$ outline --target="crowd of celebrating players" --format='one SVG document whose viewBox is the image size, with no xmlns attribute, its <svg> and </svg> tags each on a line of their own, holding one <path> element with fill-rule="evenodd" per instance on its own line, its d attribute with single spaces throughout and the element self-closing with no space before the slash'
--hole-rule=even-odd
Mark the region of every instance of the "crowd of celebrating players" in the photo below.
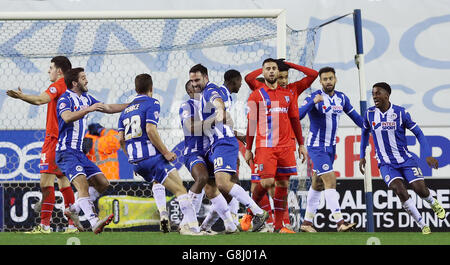
<svg viewBox="0 0 450 265">
<path fill-rule="evenodd" d="M 239 71 L 232 69 L 225 72 L 223 85 L 219 86 L 209 80 L 208 69 L 199 63 L 190 68 L 185 88 L 189 99 L 180 106 L 179 115 L 184 135 L 183 162 L 195 181 L 187 192 L 173 162 L 178 156 L 168 149 L 158 131 L 160 102 L 153 97 L 153 80 L 150 74 L 140 74 L 135 77 L 135 96 L 130 103 L 108 104 L 100 102 L 88 93 L 88 80 L 83 68 L 73 68 L 67 57 L 58 56 L 51 59 L 49 73 L 51 85 L 39 95 L 28 95 L 19 90 L 7 90 L 7 95 L 35 105 L 48 104 L 45 141 L 41 153 L 40 167 L 42 199 L 40 203 L 41 223 L 27 233 L 36 234 L 51 233 L 50 222 L 55 202 L 54 182 L 56 178 L 64 198 L 65 214 L 69 221 L 65 234 L 87 230 L 80 222 L 79 214 L 82 209 L 94 233 L 99 234 L 114 218 L 113 213 L 100 220 L 93 203 L 109 186 L 109 182 L 99 168 L 87 158 L 82 149 L 82 142 L 87 129 L 87 114 L 96 111 L 107 113 L 120 113 L 118 128 L 121 146 L 135 172 L 153 184 L 153 194 L 160 213 L 160 227 L 162 232 L 170 232 L 171 226 L 165 203 L 166 189 L 174 194 L 183 214 L 183 219 L 177 229 L 182 235 L 213 235 L 218 233 L 211 228 L 221 218 L 227 235 L 243 231 L 285 233 L 295 233 L 290 223 L 287 205 L 287 197 L 290 177 L 297 174 L 297 163 L 304 163 L 309 156 L 313 164 L 312 184 L 308 192 L 306 212 L 300 230 L 304 232 L 315 232 L 314 219 L 323 191 L 326 204 L 331 213 L 338 232 L 350 231 L 359 225 L 344 220 L 340 207 L 333 166 L 336 150 L 336 137 L 340 116 L 345 113 L 362 130 L 360 170 L 365 173 L 365 148 L 372 132 L 380 171 L 385 183 L 400 199 L 404 208 L 415 220 L 425 235 L 431 233 L 430 227 L 425 223 L 405 187 L 406 180 L 418 195 L 429 204 L 440 219 L 445 218 L 445 210 L 436 199 L 432 197 L 426 185 L 417 161 L 407 149 L 405 129 L 412 131 L 427 154 L 426 161 L 431 168 L 438 168 L 438 161 L 432 157 L 430 148 L 422 131 L 403 107 L 392 104 L 389 100 L 391 89 L 388 83 L 380 82 L 373 85 L 372 94 L 375 105 L 361 116 L 353 107 L 349 99 L 343 92 L 335 90 L 337 72 L 331 67 L 324 67 L 318 71 L 280 59 L 267 58 L 262 63 L 262 67 L 246 75 L 244 80 L 252 91 L 247 101 L 247 129 L 245 135 L 234 130 L 230 111 L 233 101 L 231 94 L 238 93 L 243 81 Z M 239 141 L 245 144 L 245 160 L 251 169 L 251 195 L 239 185 Z M 298 98 L 318 77 L 322 88 L 308 95 L 299 108 Z M 210 200 L 212 207 L 200 225 L 197 217 L 204 196 Z M 300 71 L 306 76 L 299 81 L 288 83 L 289 68 Z M 310 121 L 308 137 L 304 140 L 300 122 L 307 114 Z M 237 218 L 240 205 L 246 206 L 247 212 L 241 220 Z M 76 200 L 71 185 L 76 188 L 78 195 Z M 272 209 L 269 197 L 274 201 Z M 297 151 L 300 161 L 295 159 Z"/>
</svg>

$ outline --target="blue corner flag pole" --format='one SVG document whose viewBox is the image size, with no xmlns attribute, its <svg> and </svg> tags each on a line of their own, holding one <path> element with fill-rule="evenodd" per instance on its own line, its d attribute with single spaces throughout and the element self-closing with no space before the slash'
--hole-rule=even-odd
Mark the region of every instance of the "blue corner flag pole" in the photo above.
<svg viewBox="0 0 450 265">
<path fill-rule="evenodd" d="M 353 13 L 354 28 L 355 32 L 356 46 L 356 50 L 357 54 L 355 59 L 358 69 L 359 80 L 360 94 L 360 107 L 361 115 L 364 116 L 367 109 L 366 82 L 365 78 L 364 63 L 363 40 L 362 34 L 362 30 L 361 9 L 355 9 Z M 370 149 L 366 153 L 369 157 L 366 164 L 364 180 L 366 208 L 367 215 L 366 216 L 366 232 L 374 232 L 373 204 L 372 179 L 371 174 L 370 143 L 367 149 Z"/>
</svg>

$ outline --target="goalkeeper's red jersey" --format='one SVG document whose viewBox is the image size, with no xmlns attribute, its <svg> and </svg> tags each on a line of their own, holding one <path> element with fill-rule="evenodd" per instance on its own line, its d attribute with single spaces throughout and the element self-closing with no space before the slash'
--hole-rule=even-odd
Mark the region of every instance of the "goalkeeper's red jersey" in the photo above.
<svg viewBox="0 0 450 265">
<path fill-rule="evenodd" d="M 58 131 L 59 133 L 57 116 L 56 112 L 57 102 L 60 96 L 66 92 L 67 87 L 65 83 L 64 78 L 60 78 L 55 82 L 51 84 L 45 92 L 50 96 L 51 100 L 47 105 L 47 109 L 46 130 L 46 137 L 50 136 L 58 138 Z"/>
<path fill-rule="evenodd" d="M 252 133 L 256 130 L 256 148 L 263 147 L 287 147 L 292 146 L 291 132 L 292 130 L 290 118 L 299 118 L 298 105 L 292 93 L 280 87 L 274 90 L 270 89 L 264 84 L 260 83 L 259 88 L 254 90 L 250 95 L 247 102 L 248 112 L 248 119 L 251 121 L 256 121 L 256 123 L 250 122 L 249 132 Z"/>
</svg>

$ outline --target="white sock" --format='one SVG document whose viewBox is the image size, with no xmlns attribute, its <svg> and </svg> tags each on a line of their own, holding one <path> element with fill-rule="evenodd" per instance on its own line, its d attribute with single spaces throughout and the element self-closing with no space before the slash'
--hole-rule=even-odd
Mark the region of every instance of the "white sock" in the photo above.
<svg viewBox="0 0 450 265">
<path fill-rule="evenodd" d="M 160 213 L 164 211 L 167 211 L 166 204 L 166 191 L 165 187 L 161 184 L 157 183 L 154 183 L 152 187 L 153 196 L 155 200 L 155 202 Z"/>
<path fill-rule="evenodd" d="M 319 206 L 320 202 L 321 191 L 317 191 L 310 187 L 310 188 L 307 195 L 307 206 L 306 208 L 304 220 L 306 221 L 313 222 L 314 218 L 315 215 Z"/>
<path fill-rule="evenodd" d="M 82 210 L 83 210 L 85 217 L 87 218 L 91 225 L 92 228 L 99 220 L 96 213 L 94 213 L 94 206 L 92 202 L 89 197 L 82 197 L 78 199 L 77 202 Z"/>
<path fill-rule="evenodd" d="M 204 190 L 203 189 L 201 193 L 195 193 L 190 190 L 189 191 L 188 193 L 192 201 L 194 208 L 197 214 L 199 212 L 201 207 L 204 194 Z"/>
<path fill-rule="evenodd" d="M 421 198 L 424 200 L 428 203 L 430 204 L 430 206 L 434 204 L 436 200 L 431 196 L 431 192 L 430 195 L 427 197 Z"/>
<path fill-rule="evenodd" d="M 184 194 L 177 197 L 177 200 L 180 206 L 180 208 L 184 216 L 183 218 L 190 228 L 194 229 L 196 232 L 200 231 L 198 224 L 197 216 L 194 209 L 191 199 L 190 199 L 188 194 Z"/>
<path fill-rule="evenodd" d="M 89 187 L 89 197 L 92 202 L 94 202 L 100 195 L 100 194 L 94 187 L 90 186 Z"/>
<path fill-rule="evenodd" d="M 237 225 L 239 224 L 238 216 L 239 206 L 240 206 L 239 201 L 238 201 L 233 197 L 231 201 L 228 204 L 228 206 L 232 215 L 234 223 Z"/>
<path fill-rule="evenodd" d="M 206 231 L 211 229 L 212 227 L 217 221 L 220 218 L 218 213 L 217 213 L 213 207 L 212 208 L 208 213 L 206 217 L 203 221 L 201 225 L 201 228 Z"/>
<path fill-rule="evenodd" d="M 257 205 L 249 195 L 240 185 L 236 184 L 234 184 L 232 188 L 228 194 L 235 198 L 242 204 L 247 208 L 250 208 L 253 213 L 256 214 L 262 214 L 263 210 Z"/>
<path fill-rule="evenodd" d="M 75 203 L 71 205 L 70 204 L 70 209 L 71 211 L 75 211 L 76 213 L 80 213 L 81 208 L 80 207 L 78 198 L 76 198 L 75 201 Z"/>
<path fill-rule="evenodd" d="M 230 209 L 227 204 L 226 200 L 222 194 L 220 194 L 214 198 L 210 199 L 210 200 L 212 204 L 213 208 L 224 222 L 225 229 L 228 231 L 234 231 L 237 229 L 236 225 L 233 220 L 230 210 Z"/>
<path fill-rule="evenodd" d="M 326 203 L 326 204 L 331 211 L 333 216 L 333 218 L 336 223 L 342 220 L 343 218 L 341 213 L 340 204 L 339 206 L 338 196 L 339 196 L 336 190 L 337 189 L 325 189 L 324 192 Z"/>
<path fill-rule="evenodd" d="M 422 228 L 426 225 L 416 206 L 414 202 L 410 197 L 408 200 L 403 203 L 403 205 L 402 205 L 406 212 L 410 214 L 422 230 Z"/>
</svg>

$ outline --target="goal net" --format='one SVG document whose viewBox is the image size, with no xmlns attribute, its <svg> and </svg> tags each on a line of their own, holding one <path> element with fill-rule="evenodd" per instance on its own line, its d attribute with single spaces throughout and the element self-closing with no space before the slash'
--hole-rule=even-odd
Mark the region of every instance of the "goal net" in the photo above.
<svg viewBox="0 0 450 265">
<path fill-rule="evenodd" d="M 314 59 L 315 29 L 295 30 L 280 24 L 281 10 L 256 10 L 243 12 L 238 11 L 204 11 L 184 13 L 171 12 L 99 13 L 73 13 L 61 14 L 47 13 L 39 17 L 25 13 L 0 13 L 0 79 L 2 92 L 0 98 L 0 181 L 39 181 L 39 157 L 44 138 L 47 108 L 43 106 L 35 106 L 6 96 L 5 90 L 21 88 L 24 93 L 38 95 L 50 85 L 48 73 L 51 57 L 62 55 L 69 57 L 73 67 L 83 67 L 87 75 L 89 93 L 101 101 L 107 103 L 119 103 L 130 102 L 134 96 L 134 77 L 144 72 L 152 75 L 154 86 L 154 95 L 161 103 L 160 121 L 158 127 L 162 140 L 172 150 L 181 150 L 184 138 L 178 115 L 180 104 L 188 99 L 184 86 L 189 77 L 188 72 L 193 65 L 200 63 L 208 68 L 210 81 L 220 85 L 225 71 L 235 69 L 241 72 L 242 77 L 261 66 L 262 61 L 268 57 L 279 58 L 311 68 Z M 245 113 L 246 100 L 251 93 L 244 81 L 237 96 L 233 95 L 235 102 L 232 113 L 236 130 L 245 133 L 247 124 Z M 109 115 L 101 113 L 93 113 L 88 115 L 88 123 L 99 123 L 106 128 L 116 129 L 119 114 Z M 241 156 L 240 180 L 250 180 L 250 170 Z M 184 167 L 180 156 L 176 164 L 184 181 L 193 179 Z M 290 70 L 290 82 L 301 79 L 304 74 Z M 299 176 L 307 176 L 307 167 L 298 163 Z M 305 138 L 308 131 L 308 123 L 302 122 Z M 132 173 L 120 176 L 125 179 L 134 179 Z M 119 166 L 131 168 L 126 161 Z"/>
</svg>

